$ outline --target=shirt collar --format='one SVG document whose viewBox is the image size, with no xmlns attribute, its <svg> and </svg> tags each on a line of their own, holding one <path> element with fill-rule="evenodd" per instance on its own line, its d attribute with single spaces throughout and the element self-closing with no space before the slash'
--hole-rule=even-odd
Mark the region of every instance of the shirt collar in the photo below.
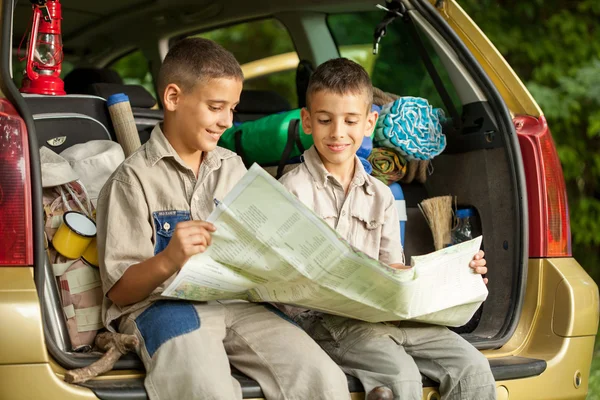
<svg viewBox="0 0 600 400">
<path fill-rule="evenodd" d="M 164 134 L 160 123 L 153 128 L 150 138 L 146 144 L 146 156 L 152 166 L 153 166 L 160 160 L 164 158 L 172 158 L 177 163 L 188 170 L 190 168 L 185 164 Z M 202 164 L 215 169 L 219 168 L 221 164 L 221 160 L 226 156 L 226 150 L 217 147 L 215 150 L 205 153 Z"/>
<path fill-rule="evenodd" d="M 332 179 L 335 180 L 332 174 L 327 171 L 314 145 L 303 153 L 304 162 L 308 170 L 319 189 L 323 189 Z M 359 158 L 355 155 L 355 172 L 351 184 L 353 186 L 362 187 L 369 196 L 374 194 L 373 184 L 370 181 Z"/>
</svg>

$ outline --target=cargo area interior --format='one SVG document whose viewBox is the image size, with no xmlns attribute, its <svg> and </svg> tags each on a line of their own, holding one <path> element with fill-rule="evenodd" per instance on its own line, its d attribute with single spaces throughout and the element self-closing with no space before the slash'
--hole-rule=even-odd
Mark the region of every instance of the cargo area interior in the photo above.
<svg viewBox="0 0 600 400">
<path fill-rule="evenodd" d="M 424 199 L 445 195 L 455 195 L 458 207 L 473 207 L 476 211 L 475 220 L 481 233 L 488 266 L 489 295 L 473 323 L 460 331 L 463 336 L 480 349 L 496 348 L 505 343 L 515 329 L 524 288 L 526 252 L 526 211 L 521 208 L 522 189 L 516 170 L 521 160 L 506 121 L 504 106 L 490 99 L 490 87 L 482 77 L 474 74 L 460 54 L 440 30 L 427 2 L 405 1 L 409 18 L 399 18 L 389 25 L 387 35 L 381 39 L 378 59 L 393 59 L 398 68 L 390 72 L 397 83 L 394 87 L 383 86 L 384 82 L 373 77 L 374 86 L 397 95 L 425 97 L 435 106 L 443 109 L 449 118 L 444 127 L 447 143 L 446 150 L 429 164 L 426 182 L 402 184 L 407 208 L 405 253 L 407 257 L 428 253 L 434 250 L 431 232 L 417 205 Z M 121 10 L 117 2 L 88 4 L 94 11 L 86 11 L 74 0 L 63 0 L 64 47 L 66 58 L 78 59 L 67 86 L 68 96 L 56 97 L 29 95 L 22 96 L 32 117 L 39 146 L 46 146 L 59 153 L 69 146 L 91 140 L 116 140 L 105 100 L 110 94 L 124 92 L 129 95 L 141 141 L 147 141 L 153 126 L 162 120 L 162 111 L 150 93 L 142 87 L 127 85 L 108 66 L 112 59 L 104 52 L 94 52 L 93 47 L 104 46 L 116 55 L 120 38 L 125 37 L 123 51 L 130 51 L 135 40 L 145 40 L 143 46 L 167 46 L 186 32 L 200 32 L 250 19 L 275 18 L 283 24 L 293 40 L 300 59 L 312 65 L 340 55 L 336 46 L 340 41 L 333 30 L 335 15 L 342 13 L 359 15 L 356 20 L 366 32 L 363 44 L 371 45 L 374 29 L 385 13 L 375 8 L 376 1 L 332 1 L 321 4 L 297 1 L 283 3 L 271 1 L 258 5 L 236 0 L 197 2 L 185 20 L 183 13 L 175 10 L 189 10 L 191 3 L 179 0 L 167 8 L 157 2 L 149 6 L 131 3 L 128 7 L 138 8 L 139 15 L 134 17 L 132 9 Z M 50 261 L 45 256 L 45 262 L 36 266 L 36 275 L 44 277 L 44 286 L 39 288 L 43 308 L 47 346 L 53 358 L 62 366 L 69 369 L 89 364 L 98 358 L 97 354 L 71 352 L 58 289 Z M 299 100 L 291 102 L 275 91 L 244 89 L 235 119 L 241 122 L 292 109 L 302 102 L 304 75 L 298 79 L 299 69 L 295 73 Z M 141 398 L 145 396 L 140 377 L 134 384 L 116 378 L 85 383 L 101 398 Z M 21 0 L 15 7 L 14 43 L 16 49 L 30 19 L 30 4 Z M 140 360 L 135 355 L 127 355 L 117 363 L 116 370 L 144 370 Z M 403 91 L 403 79 L 409 79 L 419 73 L 425 83 L 423 93 Z M 157 23 L 154 42 L 133 31 L 142 25 L 134 20 Z M 236 373 L 242 384 L 245 397 L 258 397 L 262 393 L 256 383 Z M 124 27 L 124 32 L 113 33 L 102 18 Z M 48 142 L 60 136 L 69 138 L 61 145 L 49 147 Z M 415 25 L 421 44 L 412 37 L 410 23 Z M 422 53 L 427 54 L 437 77 L 433 76 Z M 359 392 L 361 384 L 349 377 L 350 386 Z M 158 39 L 166 32 L 178 32 L 169 39 Z M 436 79 L 450 96 L 440 94 Z M 150 69 L 154 75 L 159 68 L 153 64 Z M 494 372 L 503 377 L 500 366 Z M 276 169 L 269 165 L 268 172 L 275 173 Z M 436 384 L 424 378 L 427 385 Z"/>
</svg>

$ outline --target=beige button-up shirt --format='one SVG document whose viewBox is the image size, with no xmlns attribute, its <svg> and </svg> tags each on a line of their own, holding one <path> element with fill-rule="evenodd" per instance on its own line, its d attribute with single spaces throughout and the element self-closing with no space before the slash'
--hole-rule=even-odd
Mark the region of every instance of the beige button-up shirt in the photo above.
<svg viewBox="0 0 600 400">
<path fill-rule="evenodd" d="M 280 181 L 285 187 L 324 220 L 352 245 L 368 255 L 387 264 L 404 263 L 404 256 L 400 238 L 399 218 L 391 190 L 384 184 L 366 173 L 359 159 L 355 156 L 355 173 L 346 196 L 342 186 L 325 168 L 314 145 L 303 154 L 304 163 L 283 176 Z"/>
<path fill-rule="evenodd" d="M 367 174 L 359 159 L 355 156 L 355 173 L 346 196 L 342 186 L 325 168 L 314 146 L 303 153 L 304 163 L 280 178 L 280 182 L 292 193 L 324 220 L 352 245 L 366 254 L 387 264 L 404 263 L 404 256 L 400 238 L 399 218 L 391 190 L 383 183 Z M 308 310 L 304 308 L 281 304 L 275 304 L 279 309 L 293 318 Z"/>
<path fill-rule="evenodd" d="M 142 262 L 160 252 L 168 242 L 177 222 L 185 220 L 205 220 L 214 208 L 214 198 L 222 199 L 245 173 L 246 169 L 240 157 L 228 150 L 218 147 L 205 155 L 197 177 L 191 169 L 187 167 L 162 133 L 161 127 L 156 125 L 148 142 L 123 162 L 111 176 L 101 191 L 97 208 L 98 248 L 103 291 L 105 295 L 103 309 L 103 319 L 106 326 L 110 327 L 111 322 L 124 315 L 147 306 L 157 299 L 172 280 L 173 276 L 161 285 L 146 299 L 138 303 L 122 308 L 112 303 L 106 294 L 123 275 L 129 266 Z"/>
</svg>

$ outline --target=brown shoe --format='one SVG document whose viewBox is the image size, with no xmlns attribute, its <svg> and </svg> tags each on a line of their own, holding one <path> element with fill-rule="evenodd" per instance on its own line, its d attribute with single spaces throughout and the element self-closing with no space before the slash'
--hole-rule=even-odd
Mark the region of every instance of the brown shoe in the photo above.
<svg viewBox="0 0 600 400">
<path fill-rule="evenodd" d="M 377 387 L 370 391 L 366 398 L 366 400 L 392 400 L 394 399 L 394 395 L 391 389 L 387 387 L 383 386 L 379 386 L 381 387 Z"/>
</svg>

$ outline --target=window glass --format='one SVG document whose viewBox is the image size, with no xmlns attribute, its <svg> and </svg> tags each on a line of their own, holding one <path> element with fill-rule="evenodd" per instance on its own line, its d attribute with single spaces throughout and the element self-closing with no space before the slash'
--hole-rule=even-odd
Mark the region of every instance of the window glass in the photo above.
<svg viewBox="0 0 600 400">
<path fill-rule="evenodd" d="M 385 14 L 379 11 L 329 15 L 328 24 L 335 40 L 338 45 L 341 56 L 351 59 L 361 64 L 370 75 L 374 86 L 388 92 L 403 96 L 425 97 L 434 107 L 445 109 L 443 102 L 418 52 L 417 44 L 413 40 L 407 24 L 399 20 L 393 22 L 388 26 L 386 34 L 380 42 L 378 55 L 372 55 L 373 35 L 375 28 Z M 453 85 L 442 63 L 425 36 L 421 35 L 422 39 L 433 63 L 460 114 L 462 107 Z"/>
<path fill-rule="evenodd" d="M 272 91 L 276 92 L 288 100 L 293 108 L 297 106 L 297 99 L 295 85 L 295 77 L 297 61 L 297 57 L 292 40 L 283 24 L 274 18 L 237 24 L 194 35 L 191 37 L 201 37 L 215 41 L 234 54 L 239 63 L 245 68 L 249 62 L 253 64 L 253 71 L 264 71 L 248 75 L 243 89 L 256 89 Z"/>
<path fill-rule="evenodd" d="M 118 59 L 109 65 L 109 68 L 116 71 L 121 77 L 125 84 L 140 85 L 150 92 L 155 99 L 157 98 L 154 83 L 150 69 L 149 63 L 141 50 L 136 50 Z"/>
</svg>

